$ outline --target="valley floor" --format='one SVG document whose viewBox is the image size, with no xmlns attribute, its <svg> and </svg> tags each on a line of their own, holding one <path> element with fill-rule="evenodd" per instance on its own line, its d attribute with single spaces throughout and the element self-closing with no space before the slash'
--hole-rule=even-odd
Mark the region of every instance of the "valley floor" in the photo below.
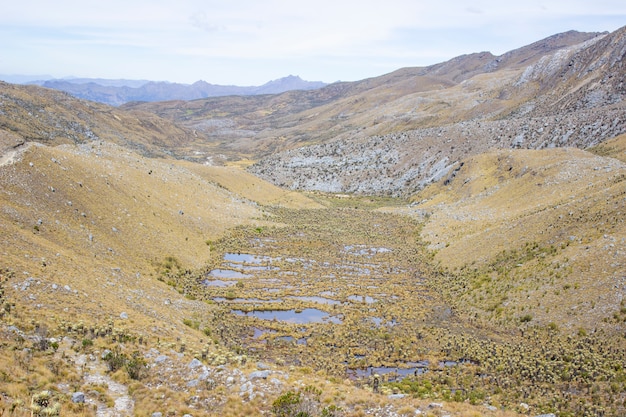
<svg viewBox="0 0 626 417">
<path fill-rule="evenodd" d="M 420 234 L 422 223 L 405 216 L 387 213 L 376 208 L 391 202 L 340 197 L 310 196 L 327 208 L 293 209 L 266 207 L 259 226 L 238 226 L 226 232 L 222 238 L 206 242 L 211 253 L 204 268 L 186 269 L 176 257 L 167 257 L 158 266 L 152 282 L 175 290 L 165 304 L 177 303 L 184 338 L 141 334 L 125 328 L 117 320 L 107 323 L 65 323 L 44 333 L 34 318 L 25 324 L 25 317 L 33 317 L 19 306 L 4 310 L 5 319 L 22 327 L 3 327 L 3 375 L 0 385 L 9 415 L 19 415 L 29 397 L 19 403 L 13 399 L 42 390 L 54 391 L 68 415 L 155 415 L 228 415 L 281 414 L 276 407 L 294 391 L 314 415 L 414 415 L 417 410 L 432 415 L 471 416 L 537 415 L 551 412 L 561 416 L 623 415 L 626 397 L 625 348 L 622 336 L 608 333 L 562 332 L 557 325 L 541 326 L 524 319 L 506 324 L 477 315 L 451 298 L 468 282 L 468 276 L 437 267 Z M 9 297 L 21 292 L 15 272 L 5 267 L 1 281 Z M 83 405 L 70 402 L 73 391 L 86 391 L 88 401 Z M 51 356 L 61 346 L 68 354 Z M 84 366 L 71 365 L 79 355 Z M 129 398 L 120 406 L 118 398 Z"/>
</svg>

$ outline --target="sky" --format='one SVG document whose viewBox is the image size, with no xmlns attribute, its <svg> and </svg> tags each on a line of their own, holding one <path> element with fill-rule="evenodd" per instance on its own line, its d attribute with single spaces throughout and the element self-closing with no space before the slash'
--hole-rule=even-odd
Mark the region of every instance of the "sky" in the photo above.
<svg viewBox="0 0 626 417">
<path fill-rule="evenodd" d="M 256 86 L 289 75 L 297 75 L 308 81 L 354 81 L 385 74 L 400 68 L 435 64 L 463 54 L 486 51 L 499 55 L 555 34 L 571 30 L 590 32 L 614 31 L 626 24 L 626 0 L 528 0 L 511 2 L 500 0 L 152 0 L 0 0 L 0 75 L 14 74 L 60 78 L 69 76 L 90 78 L 131 79 L 192 83 L 199 80 L 224 85 Z"/>
</svg>

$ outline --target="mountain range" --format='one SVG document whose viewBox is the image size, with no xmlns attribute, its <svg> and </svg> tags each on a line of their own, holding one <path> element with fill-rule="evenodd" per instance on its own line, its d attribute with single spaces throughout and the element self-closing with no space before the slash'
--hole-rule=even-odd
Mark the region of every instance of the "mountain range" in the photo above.
<svg viewBox="0 0 626 417">
<path fill-rule="evenodd" d="M 142 101 L 148 102 L 178 100 L 191 100 L 217 96 L 278 94 L 289 90 L 308 90 L 320 88 L 326 85 L 325 83 L 302 80 L 299 76 L 289 75 L 289 76 L 270 81 L 260 86 L 247 86 L 221 85 L 211 84 L 201 80 L 191 84 L 133 80 L 117 80 L 77 78 L 63 79 L 52 79 L 28 82 L 28 83 L 67 92 L 77 98 L 94 101 L 116 106 L 129 102 Z"/>
</svg>

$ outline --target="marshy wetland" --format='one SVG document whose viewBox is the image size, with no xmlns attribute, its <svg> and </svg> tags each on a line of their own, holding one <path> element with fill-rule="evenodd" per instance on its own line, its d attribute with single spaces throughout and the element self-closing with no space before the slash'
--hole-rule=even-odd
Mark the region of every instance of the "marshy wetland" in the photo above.
<svg viewBox="0 0 626 417">
<path fill-rule="evenodd" d="M 221 240 L 209 242 L 212 258 L 203 270 L 185 272 L 167 279 L 189 298 L 205 300 L 215 309 L 214 317 L 195 317 L 196 322 L 214 329 L 210 334 L 212 341 L 251 358 L 306 370 L 387 393 L 403 393 L 425 398 L 493 404 L 511 409 L 527 404 L 542 412 L 561 410 L 561 415 L 617 415 L 624 409 L 626 345 L 622 335 L 561 331 L 557 325 L 541 326 L 524 319 L 505 325 L 498 321 L 479 320 L 473 311 L 463 309 L 451 296 L 467 286 L 473 275 L 462 270 L 452 273 L 434 264 L 432 254 L 420 237 L 421 223 L 408 217 L 386 213 L 369 207 L 331 207 L 326 209 L 298 210 L 267 208 L 263 227 L 237 227 Z"/>
</svg>

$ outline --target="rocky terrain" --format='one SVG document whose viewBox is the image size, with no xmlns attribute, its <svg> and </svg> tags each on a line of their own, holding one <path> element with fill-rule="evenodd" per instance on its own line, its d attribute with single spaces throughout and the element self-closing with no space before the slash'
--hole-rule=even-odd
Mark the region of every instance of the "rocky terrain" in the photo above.
<svg viewBox="0 0 626 417">
<path fill-rule="evenodd" d="M 434 105 L 449 107 L 455 111 L 450 116 L 464 115 L 464 120 L 453 124 L 448 117 L 437 126 L 380 135 L 346 134 L 326 143 L 276 153 L 260 160 L 250 170 L 257 175 L 282 186 L 294 189 L 374 194 L 409 195 L 444 176 L 466 156 L 479 154 L 492 149 L 575 147 L 584 149 L 626 132 L 624 69 L 623 63 L 626 50 L 626 36 L 622 30 L 547 54 L 522 70 L 507 74 L 496 88 L 486 85 L 486 79 L 476 76 L 437 93 L 436 97 L 454 103 L 453 107 L 445 102 Z M 422 113 L 433 114 L 430 109 L 419 111 L 422 104 L 432 103 L 433 97 L 413 97 L 414 111 L 403 116 L 404 120 L 415 119 Z M 504 100 L 513 102 L 505 106 L 490 103 Z"/>
</svg>

